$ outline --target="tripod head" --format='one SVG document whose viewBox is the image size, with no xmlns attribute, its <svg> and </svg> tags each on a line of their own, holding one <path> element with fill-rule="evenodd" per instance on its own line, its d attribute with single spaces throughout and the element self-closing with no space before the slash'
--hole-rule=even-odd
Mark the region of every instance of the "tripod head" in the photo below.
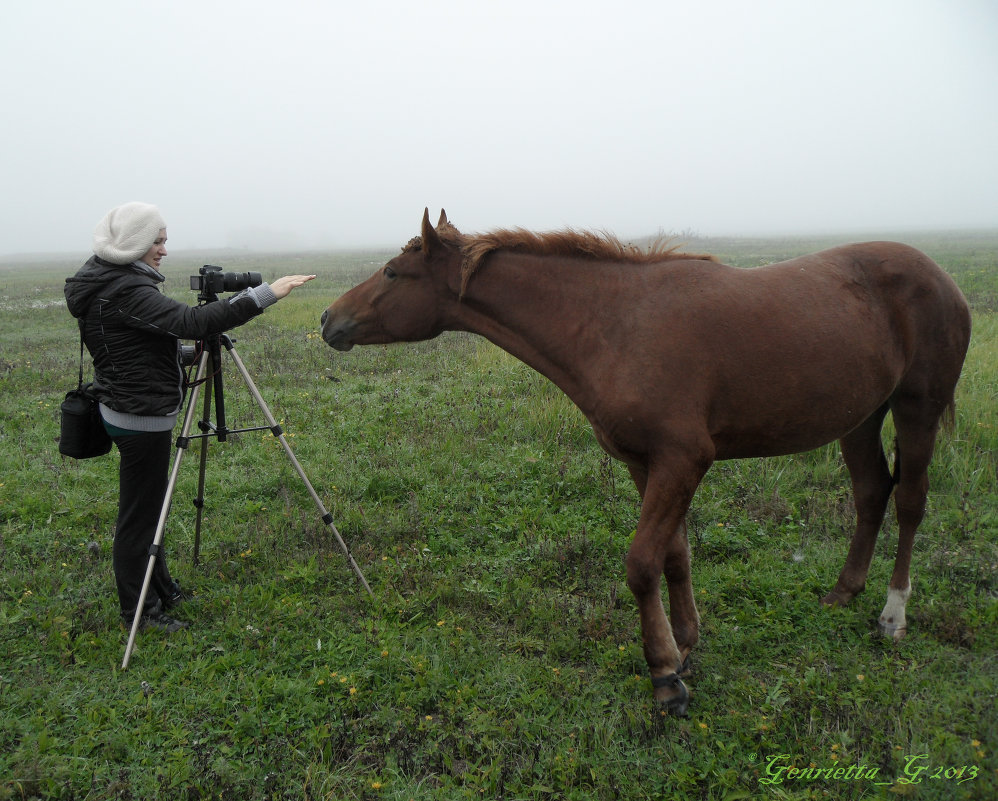
<svg viewBox="0 0 998 801">
<path fill-rule="evenodd" d="M 226 425 L 222 376 L 221 347 L 224 343 L 227 350 L 232 350 L 233 342 L 226 334 L 216 334 L 197 341 L 188 352 L 182 347 L 182 360 L 186 365 L 188 356 L 192 365 L 200 357 L 209 359 L 209 374 L 205 381 L 211 380 L 214 389 L 216 418 L 216 425 L 209 422 L 207 410 L 212 384 L 206 394 L 206 409 L 203 419 L 197 424 L 203 436 L 214 436 L 223 443 L 230 432 Z M 219 301 L 218 293 L 243 290 L 263 284 L 262 275 L 256 272 L 223 272 L 221 267 L 213 265 L 203 265 L 199 270 L 198 275 L 190 276 L 190 288 L 198 292 L 199 306 Z M 189 379 L 187 385 L 192 386 Z"/>
</svg>

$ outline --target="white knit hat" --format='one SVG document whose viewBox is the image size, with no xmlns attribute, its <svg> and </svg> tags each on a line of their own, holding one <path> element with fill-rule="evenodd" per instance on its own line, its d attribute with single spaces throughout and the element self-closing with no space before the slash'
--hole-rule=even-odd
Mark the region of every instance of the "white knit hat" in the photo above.
<svg viewBox="0 0 998 801">
<path fill-rule="evenodd" d="M 151 248 L 160 232 L 166 225 L 157 207 L 150 204 L 139 202 L 130 202 L 112 209 L 98 224 L 94 233 L 94 254 L 112 264 L 128 264 L 141 258 Z"/>
</svg>

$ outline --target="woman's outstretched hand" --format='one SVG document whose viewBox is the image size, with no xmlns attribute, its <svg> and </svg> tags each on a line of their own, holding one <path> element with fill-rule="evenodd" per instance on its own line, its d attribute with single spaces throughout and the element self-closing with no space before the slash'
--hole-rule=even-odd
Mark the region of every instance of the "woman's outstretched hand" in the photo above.
<svg viewBox="0 0 998 801">
<path fill-rule="evenodd" d="M 286 297 L 292 290 L 297 288 L 316 277 L 316 275 L 290 275 L 282 277 L 270 283 L 270 288 L 278 299 Z"/>
</svg>

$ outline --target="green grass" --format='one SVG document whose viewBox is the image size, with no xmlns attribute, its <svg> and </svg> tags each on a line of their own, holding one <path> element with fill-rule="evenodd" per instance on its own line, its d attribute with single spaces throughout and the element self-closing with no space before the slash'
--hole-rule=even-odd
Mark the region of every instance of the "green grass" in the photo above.
<svg viewBox="0 0 998 801">
<path fill-rule="evenodd" d="M 201 562 L 193 564 L 196 450 L 186 456 L 167 535 L 173 570 L 198 595 L 183 612 L 193 628 L 175 636 L 141 635 L 129 670 L 119 670 L 127 636 L 118 623 L 110 557 L 116 502 L 116 456 L 77 463 L 57 455 L 58 405 L 76 377 L 78 334 L 61 301 L 61 284 L 77 262 L 0 267 L 0 798 L 435 799 L 729 799 L 992 798 L 998 794 L 998 585 L 998 475 L 998 314 L 998 236 L 932 237 L 916 242 L 952 272 L 975 306 L 974 337 L 958 393 L 957 426 L 941 436 L 932 468 L 929 510 L 915 545 L 909 636 L 898 646 L 873 637 L 897 540 L 892 522 L 878 544 L 867 592 L 846 609 L 823 609 L 817 600 L 833 584 L 844 559 L 852 516 L 848 479 L 835 445 L 789 458 L 720 463 L 708 473 L 690 516 L 694 585 L 703 621 L 689 719 L 662 718 L 651 699 L 633 600 L 624 581 L 623 561 L 640 507 L 625 469 L 600 451 L 584 419 L 550 383 L 483 340 L 458 333 L 415 345 L 333 352 L 317 336 L 318 315 L 335 296 L 374 270 L 388 254 L 314 254 L 221 261 L 225 269 L 320 272 L 320 278 L 236 333 L 237 348 L 376 594 L 364 593 L 275 440 L 267 432 L 242 434 L 210 448 Z M 809 249 L 812 242 L 712 241 L 708 248 L 743 266 Z M 226 404 L 232 426 L 264 424 L 235 370 L 226 366 Z M 192 303 L 186 280 L 202 261 L 171 255 L 169 292 Z"/>
</svg>

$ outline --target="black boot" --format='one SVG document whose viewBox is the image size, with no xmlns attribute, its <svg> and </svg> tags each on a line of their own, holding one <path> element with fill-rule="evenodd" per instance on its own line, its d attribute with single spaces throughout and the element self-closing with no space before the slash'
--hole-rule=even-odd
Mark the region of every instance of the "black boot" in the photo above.
<svg viewBox="0 0 998 801">
<path fill-rule="evenodd" d="M 158 599 L 153 605 L 147 605 L 140 618 L 139 631 L 157 630 L 170 634 L 188 628 L 190 623 L 172 618 L 164 613 L 162 604 Z M 129 631 L 133 624 L 134 612 L 123 612 L 121 614 L 122 623 Z"/>
</svg>

